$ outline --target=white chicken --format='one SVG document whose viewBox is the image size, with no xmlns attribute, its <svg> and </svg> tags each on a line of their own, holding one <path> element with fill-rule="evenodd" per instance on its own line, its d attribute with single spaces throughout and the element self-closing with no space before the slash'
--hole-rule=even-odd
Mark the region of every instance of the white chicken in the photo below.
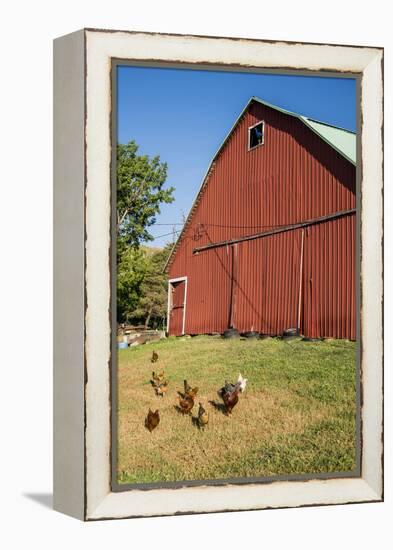
<svg viewBox="0 0 393 550">
<path fill-rule="evenodd" d="M 240 372 L 237 381 L 237 385 L 239 386 L 240 392 L 242 392 L 243 393 L 245 391 L 247 382 L 248 382 L 248 379 L 242 377 L 241 373 Z"/>
</svg>

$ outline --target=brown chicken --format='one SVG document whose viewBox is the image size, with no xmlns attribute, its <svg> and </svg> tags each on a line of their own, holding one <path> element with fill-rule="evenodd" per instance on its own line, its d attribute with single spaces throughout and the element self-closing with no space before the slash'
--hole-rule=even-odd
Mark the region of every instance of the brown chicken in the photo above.
<svg viewBox="0 0 393 550">
<path fill-rule="evenodd" d="M 209 419 L 209 416 L 207 412 L 204 408 L 201 403 L 199 403 L 198 418 L 198 424 L 200 428 L 204 428 L 208 423 Z"/>
<path fill-rule="evenodd" d="M 190 396 L 194 400 L 199 390 L 199 388 L 197 387 L 193 388 L 188 384 L 187 380 L 184 380 L 184 397 Z"/>
<path fill-rule="evenodd" d="M 226 411 L 228 416 L 231 415 L 233 409 L 238 402 L 240 389 L 240 385 L 236 384 L 233 390 L 231 391 L 226 390 L 225 387 L 220 390 L 221 394 L 221 396 L 225 405 Z"/>
<path fill-rule="evenodd" d="M 159 410 L 156 410 L 154 413 L 149 407 L 149 411 L 147 416 L 145 420 L 145 425 L 147 429 L 151 432 L 157 427 L 160 421 Z"/>
<path fill-rule="evenodd" d="M 156 394 L 163 397 L 167 391 L 168 387 L 168 381 L 166 380 L 162 382 L 156 385 L 155 384 L 155 388 Z"/>
<path fill-rule="evenodd" d="M 186 396 L 190 397 L 194 400 L 199 390 L 199 388 L 197 387 L 193 388 L 192 388 L 187 392 Z"/>
<path fill-rule="evenodd" d="M 163 370 L 161 373 L 155 373 L 153 370 L 152 375 L 152 379 L 151 381 L 154 386 L 161 384 L 163 381 L 164 376 L 165 374 Z"/>
<path fill-rule="evenodd" d="M 226 380 L 225 379 L 225 383 L 223 387 L 217 392 L 220 397 L 222 398 L 223 394 L 228 392 L 229 393 L 233 392 L 236 388 L 236 384 L 231 383 Z"/>
<path fill-rule="evenodd" d="M 190 414 L 192 409 L 194 405 L 194 399 L 187 395 L 183 398 L 179 397 L 179 404 L 180 408 L 184 415 L 185 414 Z"/>
<path fill-rule="evenodd" d="M 190 385 L 188 384 L 187 380 L 184 380 L 184 395 L 187 395 L 188 391 L 192 389 Z"/>
<path fill-rule="evenodd" d="M 152 364 L 153 363 L 157 362 L 158 358 L 158 354 L 153 350 L 151 360 Z"/>
</svg>

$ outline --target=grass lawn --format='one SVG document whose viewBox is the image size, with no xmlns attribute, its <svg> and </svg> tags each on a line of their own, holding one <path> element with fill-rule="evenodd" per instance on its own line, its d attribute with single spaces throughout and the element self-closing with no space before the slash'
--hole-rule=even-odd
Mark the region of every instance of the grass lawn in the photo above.
<svg viewBox="0 0 393 550">
<path fill-rule="evenodd" d="M 278 339 L 256 340 L 228 340 L 205 336 L 189 338 L 169 338 L 158 343 L 119 351 L 118 402 L 118 483 L 140 483 L 274 475 L 350 471 L 355 468 L 355 436 L 356 344 L 342 340 L 311 343 L 299 340 L 285 341 Z M 191 416 L 183 416 L 175 408 L 185 378 L 199 389 L 192 415 L 197 416 L 199 400 L 209 412 L 210 420 L 205 430 L 198 430 Z M 210 404 L 210 400 L 220 403 L 217 391 L 227 379 L 235 383 L 239 372 L 250 381 L 245 392 L 229 418 Z M 156 396 L 150 383 L 151 371 L 164 371 L 169 383 L 167 394 L 163 397 Z M 149 408 L 160 410 L 160 425 L 150 434 L 143 424 Z M 159 361 L 153 365 L 150 360 L 153 349 L 159 354 Z"/>
</svg>

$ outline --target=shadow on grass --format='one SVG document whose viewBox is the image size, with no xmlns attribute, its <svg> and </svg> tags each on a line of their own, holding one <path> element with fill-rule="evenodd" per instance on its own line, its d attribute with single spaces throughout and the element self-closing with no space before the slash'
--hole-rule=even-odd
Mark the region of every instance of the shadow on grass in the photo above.
<svg viewBox="0 0 393 550">
<path fill-rule="evenodd" d="M 194 427 L 201 431 L 205 430 L 204 429 L 204 426 L 201 427 L 199 420 L 197 416 L 192 416 L 192 423 Z"/>
<path fill-rule="evenodd" d="M 199 431 L 204 432 L 206 425 L 200 425 L 199 420 L 197 416 L 192 416 L 192 422 L 193 426 L 199 430 Z M 204 454 L 206 454 L 204 449 L 201 449 Z"/>
<path fill-rule="evenodd" d="M 180 414 L 183 416 L 190 416 L 192 415 L 191 411 L 185 411 L 179 406 L 178 405 L 174 405 L 174 409 Z"/>
<path fill-rule="evenodd" d="M 210 404 L 218 411 L 225 415 L 227 415 L 227 410 L 224 404 L 216 402 L 217 401 L 210 400 L 209 403 Z"/>
</svg>

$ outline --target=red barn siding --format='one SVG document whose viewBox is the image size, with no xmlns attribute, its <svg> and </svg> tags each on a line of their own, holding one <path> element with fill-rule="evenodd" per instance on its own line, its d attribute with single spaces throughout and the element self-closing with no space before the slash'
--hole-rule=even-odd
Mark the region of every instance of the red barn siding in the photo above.
<svg viewBox="0 0 393 550">
<path fill-rule="evenodd" d="M 169 278 L 188 276 L 187 305 L 185 333 L 221 332 L 230 325 L 231 288 L 235 277 L 235 311 L 232 322 L 240 331 L 253 330 L 277 335 L 287 328 L 296 326 L 299 297 L 301 232 L 305 231 L 302 284 L 301 330 L 307 337 L 327 336 L 355 338 L 355 214 L 306 228 L 237 244 L 237 273 L 232 273 L 233 247 L 227 246 L 209 250 L 193 255 L 193 249 L 207 244 L 249 235 L 274 227 L 291 224 L 356 207 L 355 190 L 356 168 L 303 124 L 300 120 L 258 103 L 252 103 L 217 157 L 198 199 L 169 266 Z M 260 120 L 265 120 L 265 144 L 251 151 L 247 150 L 248 128 Z"/>
<path fill-rule="evenodd" d="M 300 231 L 296 229 L 295 233 L 283 233 L 252 241 L 245 242 L 240 245 L 238 285 L 236 297 L 236 309 L 235 326 L 241 332 L 252 330 L 271 335 L 282 333 L 285 328 L 296 327 L 297 322 L 299 295 L 300 254 L 301 238 Z"/>
<path fill-rule="evenodd" d="M 302 333 L 310 337 L 330 337 L 356 339 L 355 255 L 355 236 L 356 228 L 354 215 L 308 228 L 305 233 L 304 258 L 303 297 Z"/>
<path fill-rule="evenodd" d="M 221 248 L 204 255 L 194 256 L 192 269 L 188 273 L 187 308 L 185 327 L 185 332 L 191 334 L 222 332 L 228 326 L 229 318 L 230 274 L 230 256 L 226 248 Z"/>
</svg>

